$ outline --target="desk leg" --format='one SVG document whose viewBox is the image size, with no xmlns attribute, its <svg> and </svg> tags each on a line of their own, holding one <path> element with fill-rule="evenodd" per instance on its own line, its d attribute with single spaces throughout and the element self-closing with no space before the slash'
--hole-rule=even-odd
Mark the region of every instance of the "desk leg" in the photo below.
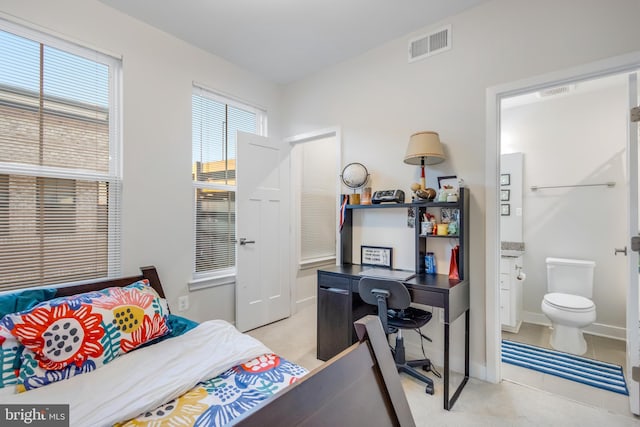
<svg viewBox="0 0 640 427">
<path fill-rule="evenodd" d="M 444 370 L 443 377 L 444 389 L 443 393 L 444 401 L 444 409 L 449 410 L 451 406 L 449 399 L 449 376 L 450 368 L 449 363 L 450 331 L 450 327 L 448 323 L 444 323 Z"/>
<path fill-rule="evenodd" d="M 450 328 L 449 324 L 445 323 L 444 328 L 445 339 L 444 354 L 444 409 L 449 410 L 451 409 L 459 396 L 462 390 L 468 381 L 470 372 L 469 351 L 470 350 L 469 339 L 469 332 L 470 320 L 469 311 L 468 308 L 465 312 L 465 375 L 461 383 L 455 391 L 453 396 L 449 400 L 449 362 Z"/>
</svg>

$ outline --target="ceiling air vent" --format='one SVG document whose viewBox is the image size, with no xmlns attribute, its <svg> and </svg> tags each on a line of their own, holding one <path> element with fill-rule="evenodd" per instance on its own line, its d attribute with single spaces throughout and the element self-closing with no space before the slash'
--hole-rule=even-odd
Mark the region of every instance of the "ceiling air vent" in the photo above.
<svg viewBox="0 0 640 427">
<path fill-rule="evenodd" d="M 448 25 L 433 32 L 410 40 L 408 52 L 409 56 L 409 62 L 419 60 L 450 49 L 451 47 L 451 25 Z"/>
</svg>

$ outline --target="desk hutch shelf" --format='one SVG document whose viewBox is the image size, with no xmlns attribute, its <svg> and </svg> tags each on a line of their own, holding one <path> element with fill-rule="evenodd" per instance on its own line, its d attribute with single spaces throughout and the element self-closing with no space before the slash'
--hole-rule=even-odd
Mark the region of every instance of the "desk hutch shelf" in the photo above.
<svg viewBox="0 0 640 427">
<path fill-rule="evenodd" d="M 406 211 L 413 210 L 413 217 L 415 218 L 414 237 L 415 256 L 414 263 L 415 272 L 420 276 L 425 274 L 425 265 L 424 261 L 429 245 L 429 241 L 433 242 L 442 239 L 457 239 L 460 245 L 459 254 L 459 274 L 461 281 L 465 278 L 469 268 L 468 244 L 469 228 L 469 217 L 468 213 L 469 199 L 469 190 L 463 187 L 460 191 L 460 196 L 458 202 L 440 202 L 430 201 L 400 204 L 396 203 L 369 205 L 346 205 L 344 222 L 340 237 L 341 254 L 340 265 L 346 265 L 353 264 L 353 241 L 352 237 L 353 221 L 353 212 L 357 210 L 402 209 Z M 457 235 L 420 235 L 420 220 L 425 212 L 438 213 L 443 209 L 458 209 L 459 230 Z M 448 276 L 448 270 L 440 275 Z M 426 280 L 432 280 L 428 276 Z"/>
<path fill-rule="evenodd" d="M 452 407 L 468 380 L 469 374 L 469 310 L 470 306 L 469 279 L 469 190 L 461 187 L 459 201 L 450 203 L 440 202 L 423 202 L 396 204 L 360 205 L 347 205 L 342 229 L 340 235 L 341 254 L 339 265 L 317 270 L 317 296 L 318 300 L 317 321 L 317 357 L 321 360 L 328 360 L 354 343 L 356 338 L 353 322 L 367 314 L 375 314 L 376 308 L 363 302 L 358 293 L 358 285 L 363 267 L 353 263 L 353 212 L 357 210 L 402 209 L 402 227 L 406 222 L 406 211 L 411 210 L 416 221 L 414 229 L 415 277 L 404 282 L 411 296 L 413 302 L 443 309 L 444 336 L 443 349 L 444 362 L 443 371 L 443 394 L 444 408 L 448 410 Z M 459 246 L 459 279 L 450 281 L 448 268 L 440 274 L 426 274 L 424 260 L 428 247 L 447 243 L 441 239 L 457 239 Z M 459 232 L 457 236 L 420 235 L 420 220 L 425 212 L 430 212 L 438 217 L 442 208 L 458 209 Z M 464 377 L 457 387 L 450 385 L 450 325 L 461 316 L 464 317 Z"/>
</svg>

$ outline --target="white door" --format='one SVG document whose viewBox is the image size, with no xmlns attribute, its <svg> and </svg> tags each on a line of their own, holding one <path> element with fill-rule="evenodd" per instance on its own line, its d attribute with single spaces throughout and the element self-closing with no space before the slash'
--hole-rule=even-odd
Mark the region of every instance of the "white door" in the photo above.
<svg viewBox="0 0 640 427">
<path fill-rule="evenodd" d="M 283 173 L 285 169 L 281 154 L 281 148 L 274 142 L 264 137 L 238 131 L 237 140 L 237 199 L 236 203 L 237 221 L 237 241 L 236 308 L 236 327 L 241 331 L 246 331 L 290 316 L 290 298 L 289 275 L 287 270 L 288 254 L 286 243 L 288 239 L 288 228 L 287 211 L 284 205 Z"/>
<path fill-rule="evenodd" d="M 627 295 L 627 317 L 626 322 L 627 344 L 627 378 L 633 376 L 628 383 L 631 413 L 640 414 L 640 339 L 639 335 L 640 331 L 639 254 L 633 243 L 628 243 L 634 250 L 629 251 L 628 261 L 629 283 Z M 629 122 L 628 145 L 627 149 L 628 159 L 629 187 L 629 231 L 631 238 L 635 240 L 640 239 L 639 234 L 640 227 L 639 214 L 639 188 L 638 161 L 639 149 L 638 145 L 639 133 L 638 119 L 633 118 Z M 631 73 L 629 77 L 629 105 L 630 109 L 638 106 L 640 102 L 637 73 Z"/>
</svg>

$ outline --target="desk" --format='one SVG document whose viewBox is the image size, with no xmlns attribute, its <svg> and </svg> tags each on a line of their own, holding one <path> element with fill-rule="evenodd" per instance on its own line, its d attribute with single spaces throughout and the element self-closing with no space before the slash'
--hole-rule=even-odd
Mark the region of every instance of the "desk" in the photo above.
<svg viewBox="0 0 640 427">
<path fill-rule="evenodd" d="M 470 302 L 468 281 L 449 281 L 448 275 L 429 275 L 423 274 L 410 279 L 405 282 L 414 302 L 444 309 L 444 370 L 443 374 L 444 392 L 444 409 L 449 410 L 458 398 L 469 377 L 469 312 Z M 317 275 L 318 296 L 317 351 L 318 360 L 327 360 L 357 341 L 352 322 L 367 314 L 375 314 L 376 308 L 363 302 L 358 295 L 361 266 L 347 264 L 318 270 Z M 463 314 L 465 315 L 465 332 L 464 379 L 449 398 L 450 362 L 450 325 Z"/>
</svg>

